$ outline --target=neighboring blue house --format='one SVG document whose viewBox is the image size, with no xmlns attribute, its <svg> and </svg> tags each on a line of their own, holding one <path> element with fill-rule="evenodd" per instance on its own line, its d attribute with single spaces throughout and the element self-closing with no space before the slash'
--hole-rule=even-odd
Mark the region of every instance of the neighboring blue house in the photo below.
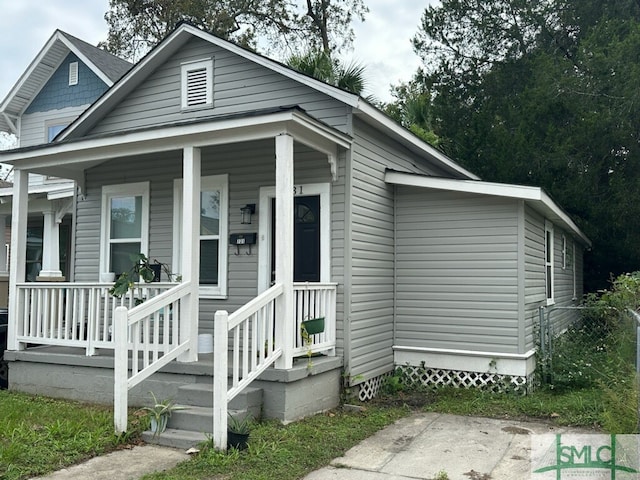
<svg viewBox="0 0 640 480">
<path fill-rule="evenodd" d="M 48 41 L 0 104 L 0 130 L 16 135 L 19 148 L 32 147 L 50 142 L 131 68 L 131 64 L 58 29 Z M 74 179 L 32 173 L 29 178 L 30 210 L 27 243 L 27 267 L 25 280 L 33 281 L 37 279 L 62 280 L 69 277 L 72 271 L 71 261 L 71 216 L 75 190 Z M 4 230 L 11 211 L 12 187 L 0 188 L 0 238 L 4 238 Z M 0 270 L 6 265 L 5 249 L 0 249 Z M 0 305 L 6 305 L 6 295 L 0 295 Z"/>
<path fill-rule="evenodd" d="M 174 438 L 193 442 L 204 439 L 202 431 L 213 431 L 216 445 L 225 445 L 227 408 L 245 408 L 286 422 L 337 405 L 343 387 L 365 400 L 375 396 L 386 376 L 398 366 L 424 381 L 439 384 L 490 385 L 506 382 L 523 391 L 531 382 L 535 368 L 535 333 L 540 305 L 574 305 L 582 295 L 582 256 L 590 242 L 566 213 L 538 188 L 485 182 L 390 119 L 365 100 L 186 24 L 182 24 L 50 143 L 0 153 L 15 168 L 9 324 L 10 388 L 70 398 L 114 402 L 116 430 L 126 429 L 126 406 L 148 402 L 150 390 L 192 407 L 171 417 Z M 29 204 L 27 175 L 31 173 L 75 179 L 79 189 L 74 202 L 69 283 L 24 283 Z M 109 296 L 109 277 L 128 268 L 128 255 L 139 251 L 164 264 L 175 275 L 158 283 L 138 284 L 120 300 Z M 302 323 L 317 318 L 325 319 L 322 331 L 305 336 Z M 553 317 L 559 330 L 573 320 L 573 312 Z"/>
</svg>

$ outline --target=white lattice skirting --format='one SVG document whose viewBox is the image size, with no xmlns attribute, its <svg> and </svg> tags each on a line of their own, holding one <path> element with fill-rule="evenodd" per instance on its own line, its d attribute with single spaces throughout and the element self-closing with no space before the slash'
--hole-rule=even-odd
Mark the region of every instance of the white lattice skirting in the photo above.
<svg viewBox="0 0 640 480">
<path fill-rule="evenodd" d="M 515 376 L 486 372 L 474 372 L 432 368 L 406 365 L 396 367 L 402 374 L 402 383 L 410 386 L 418 384 L 427 387 L 433 387 L 452 386 L 462 388 L 478 388 L 493 392 L 503 392 L 507 391 L 525 394 L 533 389 L 533 374 L 526 376 Z M 371 379 L 359 385 L 359 400 L 364 401 L 373 399 L 380 391 L 389 373 Z"/>
</svg>

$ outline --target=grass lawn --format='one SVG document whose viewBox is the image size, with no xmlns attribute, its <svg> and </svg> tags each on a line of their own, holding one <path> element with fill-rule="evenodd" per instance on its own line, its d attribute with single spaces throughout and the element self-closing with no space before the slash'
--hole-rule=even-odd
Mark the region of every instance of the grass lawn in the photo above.
<svg viewBox="0 0 640 480">
<path fill-rule="evenodd" d="M 48 473 L 91 457 L 114 450 L 139 434 L 141 428 L 139 418 L 133 417 L 131 425 L 131 432 L 128 436 L 120 438 L 114 435 L 112 409 L 100 406 L 52 399 L 0 390 L 0 478 L 7 480 L 15 480 Z"/>
<path fill-rule="evenodd" d="M 223 454 L 206 448 L 198 455 L 168 472 L 149 475 L 144 480 L 226 479 L 293 480 L 327 464 L 363 439 L 396 420 L 415 411 L 426 411 L 518 419 L 543 419 L 562 425 L 577 425 L 600 429 L 613 417 L 615 430 L 603 428 L 613 433 L 632 433 L 635 429 L 637 416 L 627 419 L 629 413 L 619 409 L 619 402 L 611 405 L 604 390 L 593 388 L 560 392 L 541 390 L 527 396 L 485 393 L 475 390 L 446 389 L 436 390 L 406 390 L 382 397 L 366 405 L 363 412 L 339 409 L 284 426 L 274 421 L 266 421 L 253 426 L 248 451 Z M 138 435 L 144 424 L 137 415 L 131 415 L 132 423 L 128 437 L 118 438 L 113 433 L 111 408 L 0 391 L 0 479 L 17 480 L 50 472 L 138 441 Z M 637 395 L 623 403 L 636 405 Z"/>
</svg>

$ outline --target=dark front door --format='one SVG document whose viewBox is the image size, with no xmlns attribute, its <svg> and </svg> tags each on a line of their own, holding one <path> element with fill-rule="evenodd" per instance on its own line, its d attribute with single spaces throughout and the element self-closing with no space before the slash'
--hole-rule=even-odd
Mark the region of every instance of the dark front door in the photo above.
<svg viewBox="0 0 640 480">
<path fill-rule="evenodd" d="M 295 196 L 294 201 L 294 282 L 320 282 L 320 196 Z M 275 281 L 275 245 L 279 236 L 275 225 L 275 199 L 272 199 L 272 244 L 271 261 L 272 281 Z"/>
</svg>

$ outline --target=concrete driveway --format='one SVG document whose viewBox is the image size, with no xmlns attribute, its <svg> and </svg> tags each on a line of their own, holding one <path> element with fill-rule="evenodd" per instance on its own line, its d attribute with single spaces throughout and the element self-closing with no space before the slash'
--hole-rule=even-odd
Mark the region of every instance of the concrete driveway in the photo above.
<svg viewBox="0 0 640 480">
<path fill-rule="evenodd" d="M 330 466 L 316 471 L 306 476 L 304 480 L 400 480 L 433 479 L 439 476 L 451 480 L 510 480 L 531 478 L 531 434 L 587 433 L 582 429 L 563 428 L 541 423 L 459 416 L 434 413 L 423 413 L 404 418 L 365 440 L 350 450 L 342 457 L 334 459 Z"/>
</svg>

